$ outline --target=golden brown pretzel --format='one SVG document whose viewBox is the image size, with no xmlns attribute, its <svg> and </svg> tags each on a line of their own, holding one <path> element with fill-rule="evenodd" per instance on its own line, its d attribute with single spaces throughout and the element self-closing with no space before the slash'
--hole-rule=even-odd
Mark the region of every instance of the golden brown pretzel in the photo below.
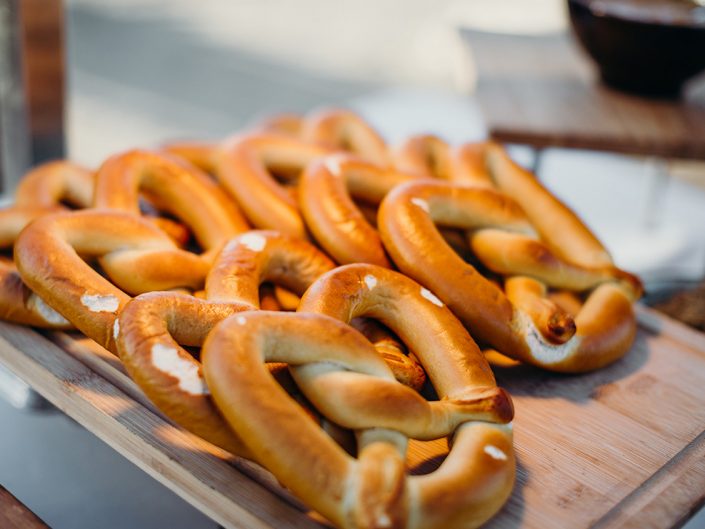
<svg viewBox="0 0 705 529">
<path fill-rule="evenodd" d="M 207 389 L 199 377 L 200 364 L 180 346 L 200 346 L 211 328 L 219 321 L 237 312 L 257 309 L 260 305 L 258 287 L 266 281 L 284 285 L 295 293 L 302 294 L 316 278 L 334 267 L 332 261 L 307 242 L 268 231 L 250 231 L 233 239 L 223 248 L 208 276 L 206 283 L 206 300 L 176 293 L 149 293 L 141 295 L 129 302 L 121 314 L 115 332 L 119 354 L 127 370 L 148 396 L 166 415 L 179 424 L 213 443 L 234 453 L 249 456 L 248 452 L 226 426 L 211 401 Z"/>
<path fill-rule="evenodd" d="M 446 180 L 452 180 L 452 174 L 451 148 L 447 143 L 435 135 L 428 134 L 412 135 L 393 151 L 392 155 L 394 167 L 402 172 Z"/>
<path fill-rule="evenodd" d="M 462 365 L 473 368 L 466 370 L 439 359 L 439 369 L 431 369 L 441 400 L 430 403 L 410 389 L 395 381 L 388 367 L 359 333 L 341 322 L 319 314 L 246 312 L 223 321 L 209 334 L 202 352 L 204 374 L 218 408 L 255 456 L 288 488 L 340 528 L 443 528 L 476 527 L 493 515 L 503 505 L 512 489 L 515 467 L 510 428 L 493 423 L 510 421 L 513 412 L 508 395 L 495 386 L 494 379 L 477 347 L 467 338 L 472 347 L 464 352 Z M 336 423 L 358 431 L 358 457 L 353 459 L 323 433 L 274 382 L 263 363 L 275 361 L 287 361 L 301 390 L 320 412 Z M 408 476 L 404 465 L 407 438 L 428 439 L 454 435 L 452 452 L 437 471 L 423 476 Z"/>
<path fill-rule="evenodd" d="M 200 363 L 181 346 L 201 346 L 211 328 L 224 318 L 241 311 L 258 309 L 260 305 L 259 286 L 266 281 L 282 285 L 301 295 L 315 279 L 335 266 L 324 254 L 307 242 L 270 231 L 249 231 L 234 238 L 223 247 L 208 275 L 206 282 L 206 300 L 175 293 L 146 293 L 129 302 L 120 315 L 117 339 L 119 355 L 129 373 L 152 401 L 172 420 L 207 440 L 235 454 L 251 457 L 250 453 L 230 430 L 214 406 L 200 375 Z"/>
<path fill-rule="evenodd" d="M 315 161 L 308 165 L 299 182 L 299 201 L 304 220 L 317 242 L 340 264 L 364 262 L 386 267 L 391 267 L 376 229 L 367 221 L 364 215 L 353 201 L 351 195 L 360 200 L 370 204 L 378 205 L 389 190 L 400 183 L 412 180 L 413 176 L 386 169 L 351 155 L 335 154 Z"/>
<path fill-rule="evenodd" d="M 305 141 L 319 144 L 330 149 L 348 151 L 372 163 L 385 167 L 389 162 L 386 144 L 379 134 L 364 120 L 358 115 L 348 110 L 338 109 L 323 109 L 307 115 L 301 126 L 301 138 Z"/>
<path fill-rule="evenodd" d="M 484 187 L 492 187 L 492 182 L 487 173 L 484 157 L 486 143 L 467 143 L 454 148 L 435 135 L 415 135 L 409 138 L 394 151 L 394 164 L 397 169 L 427 177 L 432 177 L 460 184 L 473 185 Z"/>
<path fill-rule="evenodd" d="M 175 156 L 143 150 L 133 150 L 111 157 L 103 163 L 97 173 L 94 206 L 140 214 L 139 193 L 145 194 L 163 210 L 177 217 L 191 228 L 207 259 L 212 259 L 226 241 L 235 235 L 248 229 L 247 223 L 238 209 L 216 183 L 198 169 Z"/>
<path fill-rule="evenodd" d="M 141 217 L 121 212 L 89 209 L 73 212 L 55 213 L 38 218 L 22 231 L 15 245 L 15 261 L 23 281 L 51 307 L 63 316 L 85 334 L 109 350 L 115 351 L 113 329 L 117 313 L 130 298 L 128 294 L 182 287 L 196 289 L 202 285 L 208 270 L 208 263 L 200 257 L 177 248 L 169 237 Z M 83 259 L 96 259 L 115 285 L 95 271 Z"/>
<path fill-rule="evenodd" d="M 21 180 L 15 193 L 15 202 L 17 206 L 50 207 L 55 207 L 65 202 L 77 208 L 85 208 L 90 206 L 94 189 L 93 176 L 91 171 L 79 165 L 66 161 L 55 161 L 42 164 L 29 171 Z"/>
<path fill-rule="evenodd" d="M 294 190 L 283 186 L 274 177 L 273 172 L 283 176 L 293 183 L 309 162 L 328 153 L 326 149 L 297 139 L 271 133 L 246 135 L 232 139 L 223 146 L 217 171 L 220 182 L 236 200 L 251 223 L 258 228 L 276 230 L 286 234 L 301 238 L 307 238 L 306 228 L 300 214 Z"/>
<path fill-rule="evenodd" d="M 341 151 L 353 154 L 372 163 L 385 167 L 389 162 L 387 147 L 383 139 L 372 126 L 361 117 L 352 111 L 338 108 L 327 108 L 314 111 L 304 116 L 287 113 L 273 115 L 257 123 L 253 129 L 256 132 L 274 133 L 297 138 L 307 142 L 320 145 L 333 151 Z"/>
<path fill-rule="evenodd" d="M 64 203 L 80 208 L 89 206 L 92 200 L 93 186 L 93 176 L 90 170 L 66 161 L 53 161 L 38 166 L 29 171 L 20 181 L 15 196 L 16 204 L 0 211 L 0 249 L 11 248 L 22 229 L 33 220 L 45 214 L 63 209 Z M 11 260 L 0 259 L 0 319 L 37 327 L 67 329 L 71 327 L 68 321 L 50 307 L 38 296 L 25 286 Z"/>
<path fill-rule="evenodd" d="M 491 189 L 475 187 L 460 187 L 442 182 L 404 184 L 396 188 L 385 198 L 380 209 L 380 233 L 388 251 L 399 268 L 438 295 L 468 327 L 473 335 L 507 355 L 555 371 L 585 371 L 603 366 L 622 356 L 629 348 L 635 335 L 635 322 L 632 303 L 641 293 L 639 280 L 611 265 L 600 267 L 580 266 L 557 256 L 550 247 L 537 239 L 532 224 L 519 206 L 507 196 Z M 567 315 L 557 305 L 550 308 L 559 317 L 546 319 L 541 310 L 531 308 L 531 289 L 526 285 L 519 285 L 518 302 L 524 310 L 515 307 L 502 291 L 452 252 L 435 228 L 434 223 L 475 231 L 470 244 L 484 265 L 497 273 L 511 275 L 528 275 L 558 288 L 593 289 L 575 320 L 576 334 L 563 343 L 555 344 L 570 335 L 570 329 L 565 329 Z"/>
</svg>

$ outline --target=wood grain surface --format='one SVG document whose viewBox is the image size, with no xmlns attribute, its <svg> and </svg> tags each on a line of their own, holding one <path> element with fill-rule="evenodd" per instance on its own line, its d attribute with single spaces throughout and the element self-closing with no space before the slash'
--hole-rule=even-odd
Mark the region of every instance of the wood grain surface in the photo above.
<svg viewBox="0 0 705 529">
<path fill-rule="evenodd" d="M 0 527 L 8 529 L 47 529 L 48 527 L 45 523 L 30 510 L 18 500 L 8 491 L 4 487 L 0 486 Z"/>
<path fill-rule="evenodd" d="M 495 34 L 471 30 L 460 30 L 463 40 L 472 52 L 478 75 L 477 95 L 490 135 L 498 141 L 531 145 L 537 147 L 564 147 L 607 151 L 670 158 L 705 160 L 705 82 L 695 83 L 681 100 L 649 99 L 616 91 L 599 82 L 595 68 L 567 34 L 555 34 L 544 36 L 526 36 Z"/>
<path fill-rule="evenodd" d="M 705 337 L 648 309 L 639 308 L 640 333 L 629 355 L 610 367 L 591 374 L 572 376 L 551 374 L 526 366 L 495 369 L 499 383 L 513 394 L 516 410 L 514 427 L 518 464 L 517 482 L 511 499 L 487 527 L 552 529 L 637 527 L 642 528 L 679 527 L 705 500 Z M 136 464 L 225 527 L 321 527 L 263 468 L 232 457 L 168 423 L 156 412 L 110 354 L 88 340 L 61 333 L 50 334 L 51 340 L 29 329 L 0 322 L 0 361 L 35 387 L 43 395 Z M 429 443 L 412 443 L 408 462 L 414 474 L 436 469 L 447 449 L 444 439 Z"/>
</svg>

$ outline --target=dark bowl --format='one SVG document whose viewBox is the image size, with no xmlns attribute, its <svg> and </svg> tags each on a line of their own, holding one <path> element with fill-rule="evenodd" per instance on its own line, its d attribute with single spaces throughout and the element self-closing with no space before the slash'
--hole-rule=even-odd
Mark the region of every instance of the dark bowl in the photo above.
<svg viewBox="0 0 705 529">
<path fill-rule="evenodd" d="M 678 97 L 685 82 L 705 69 L 705 6 L 699 6 L 694 1 L 680 0 L 568 0 L 569 11 L 572 28 L 582 46 L 598 65 L 602 79 L 609 85 L 622 90 L 643 95 L 665 97 Z"/>
</svg>

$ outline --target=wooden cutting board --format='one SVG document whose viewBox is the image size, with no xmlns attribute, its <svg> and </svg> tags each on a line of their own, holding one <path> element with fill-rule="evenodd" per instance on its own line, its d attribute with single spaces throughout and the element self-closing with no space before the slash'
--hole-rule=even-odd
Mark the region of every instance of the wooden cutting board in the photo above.
<svg viewBox="0 0 705 529">
<path fill-rule="evenodd" d="M 513 394 L 516 410 L 514 429 L 518 463 L 517 482 L 509 502 L 486 527 L 551 529 L 632 527 L 645 528 L 679 527 L 705 500 L 705 336 L 644 308 L 639 308 L 640 330 L 635 346 L 623 360 L 596 373 L 576 376 L 555 375 L 524 366 L 495 369 L 499 383 Z M 260 467 L 252 463 L 236 459 L 170 424 L 155 410 L 125 374 L 116 359 L 88 339 L 57 333 L 44 336 L 32 330 L 0 322 L 0 361 L 53 403 L 134 463 L 223 526 L 237 528 L 319 528 L 322 524 Z M 415 469 L 434 468 L 445 451 L 445 441 L 414 444 L 410 450 L 410 463 Z"/>
</svg>

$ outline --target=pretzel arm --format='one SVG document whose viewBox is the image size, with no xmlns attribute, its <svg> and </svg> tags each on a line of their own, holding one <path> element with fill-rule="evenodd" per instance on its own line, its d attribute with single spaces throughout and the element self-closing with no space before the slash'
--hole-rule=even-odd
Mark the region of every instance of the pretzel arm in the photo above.
<svg viewBox="0 0 705 529">
<path fill-rule="evenodd" d="M 300 182 L 299 195 L 301 210 L 307 225 L 320 245 L 341 264 L 364 262 L 386 267 L 391 267 L 376 229 L 368 223 L 363 214 L 351 198 L 351 194 L 363 198 L 369 202 L 379 202 L 388 191 L 399 183 L 408 181 L 411 177 L 398 173 L 387 171 L 368 163 L 346 155 L 334 155 L 313 163 L 306 169 Z"/>
<path fill-rule="evenodd" d="M 165 145 L 162 149 L 163 151 L 183 159 L 209 174 L 214 174 L 216 170 L 220 153 L 220 144 L 213 142 L 176 142 Z"/>
<path fill-rule="evenodd" d="M 377 132 L 357 114 L 349 111 L 338 109 L 325 109 L 306 116 L 302 127 L 301 136 L 304 141 L 320 144 L 331 149 L 348 151 L 359 156 L 368 161 L 380 166 L 387 166 L 389 159 L 385 142 Z"/>
<path fill-rule="evenodd" d="M 321 275 L 334 267 L 334 263 L 324 254 L 308 242 L 272 231 L 254 230 L 241 235 L 231 240 L 223 249 L 207 278 L 206 288 L 208 299 L 215 301 L 236 301 L 247 304 L 255 308 L 260 308 L 259 286 L 268 280 L 281 285 L 300 295 Z"/>
<path fill-rule="evenodd" d="M 451 172 L 450 147 L 446 142 L 434 135 L 423 134 L 410 137 L 401 144 L 393 153 L 394 168 L 404 173 L 416 174 L 421 177 L 451 180 Z"/>
<path fill-rule="evenodd" d="M 474 232 L 470 237 L 471 248 L 483 265 L 494 272 L 503 275 L 526 275 L 541 281 L 550 287 L 580 291 L 589 290 L 605 282 L 616 280 L 613 273 L 614 267 L 587 268 L 561 259 L 543 242 L 522 234 L 512 233 L 498 229 L 482 229 Z"/>
<path fill-rule="evenodd" d="M 16 205 L 22 207 L 28 206 L 37 207 L 56 207 L 65 201 L 78 208 L 85 208 L 91 206 L 94 189 L 94 177 L 93 172 L 79 165 L 66 161 L 60 160 L 42 164 L 32 169 L 20 180 L 15 195 Z"/>
<path fill-rule="evenodd" d="M 62 316 L 48 305 L 38 296 L 31 291 L 22 281 L 16 268 L 12 262 L 4 259 L 0 259 L 0 319 L 26 325 L 54 329 L 71 329 L 72 325 Z"/>
<path fill-rule="evenodd" d="M 388 329 L 372 318 L 352 318 L 349 323 L 366 337 L 375 347 L 378 352 L 385 360 L 399 382 L 420 392 L 426 379 L 425 372 L 416 359 L 411 355 L 406 354 L 406 347 L 393 336 Z"/>
<path fill-rule="evenodd" d="M 237 208 L 213 181 L 194 167 L 173 156 L 148 151 L 134 150 L 109 158 L 100 168 L 97 175 L 95 198 L 95 207 L 115 209 L 139 214 L 139 192 L 143 190 L 158 198 L 161 206 L 182 220 L 192 229 L 197 240 L 205 250 L 211 250 L 208 259 L 212 259 L 224 242 L 236 234 L 248 229 L 248 225 Z"/>
<path fill-rule="evenodd" d="M 547 340 L 552 343 L 563 343 L 569 340 L 575 333 L 576 325 L 572 316 L 567 312 L 547 298 L 547 290 L 545 284 L 528 277 L 516 276 L 508 278 L 505 282 L 505 294 L 513 305 L 527 314 L 533 321 L 536 327 Z"/>
<path fill-rule="evenodd" d="M 497 188 L 516 200 L 522 207 L 541 236 L 551 247 L 555 253 L 564 259 L 588 267 L 607 267 L 613 264 L 608 252 L 595 236 L 575 214 L 559 200 L 546 190 L 533 174 L 521 167 L 512 160 L 503 148 L 495 144 L 488 144 L 486 154 L 487 165 L 492 179 Z"/>
<path fill-rule="evenodd" d="M 288 190 L 278 183 L 269 171 L 268 167 L 283 167 L 298 173 L 303 170 L 310 161 L 327 153 L 325 149 L 296 139 L 274 134 L 258 134 L 231 139 L 224 145 L 217 171 L 218 179 L 231 196 L 235 198 L 249 220 L 255 227 L 263 229 L 272 229 L 300 238 L 307 238 L 306 228 L 299 212 L 297 203 Z"/>
<path fill-rule="evenodd" d="M 119 356 L 130 375 L 155 405 L 173 421 L 206 440 L 234 454 L 246 457 L 252 457 L 239 438 L 232 432 L 211 400 L 207 385 L 202 377 L 200 365 L 181 345 L 201 346 L 207 335 L 216 324 L 229 316 L 250 308 L 246 305 L 217 303 L 196 299 L 190 296 L 160 292 L 142 294 L 127 304 L 121 314 L 115 334 Z"/>
</svg>

